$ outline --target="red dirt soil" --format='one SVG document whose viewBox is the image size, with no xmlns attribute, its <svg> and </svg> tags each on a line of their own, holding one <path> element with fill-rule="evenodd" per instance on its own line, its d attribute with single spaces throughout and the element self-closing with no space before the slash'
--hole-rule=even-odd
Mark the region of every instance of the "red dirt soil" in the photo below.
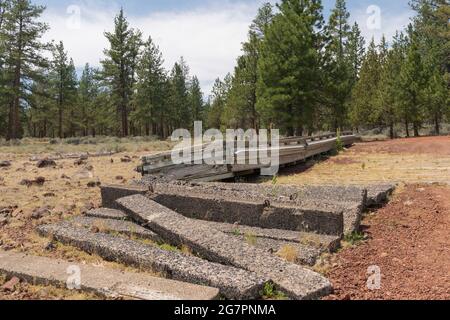
<svg viewBox="0 0 450 320">
<path fill-rule="evenodd" d="M 433 185 L 410 185 L 401 193 L 396 195 L 390 204 L 366 218 L 364 222 L 364 228 L 370 239 L 357 246 L 342 250 L 336 257 L 336 262 L 328 275 L 334 286 L 336 292 L 326 299 L 364 300 L 450 300 L 450 187 Z M 366 285 L 369 278 L 368 271 L 369 266 L 378 266 L 381 270 L 381 290 L 369 290 Z"/>
<path fill-rule="evenodd" d="M 378 153 L 384 152 L 385 153 L 393 153 L 416 154 L 450 155 L 450 136 L 445 136 L 441 137 L 428 137 L 414 138 L 400 139 L 378 142 L 365 143 L 357 144 L 352 150 L 357 152 Z"/>
</svg>

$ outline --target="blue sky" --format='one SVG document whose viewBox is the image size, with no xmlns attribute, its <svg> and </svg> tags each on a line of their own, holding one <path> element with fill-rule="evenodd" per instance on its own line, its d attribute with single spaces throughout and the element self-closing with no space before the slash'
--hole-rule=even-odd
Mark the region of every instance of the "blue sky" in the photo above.
<svg viewBox="0 0 450 320">
<path fill-rule="evenodd" d="M 241 43 L 246 40 L 248 27 L 264 0 L 111 0 L 34 0 L 33 2 L 45 5 L 47 9 L 43 19 L 50 24 L 51 29 L 46 36 L 47 40 L 62 40 L 79 70 L 88 61 L 91 65 L 99 66 L 103 48 L 108 45 L 103 35 L 104 31 L 111 30 L 114 16 L 122 5 L 132 26 L 142 30 L 145 37 L 150 36 L 158 43 L 165 57 L 165 64 L 168 69 L 183 55 L 191 68 L 191 72 L 199 77 L 205 94 L 209 94 L 212 84 L 217 77 L 223 78 L 227 73 L 232 71 L 237 57 L 240 53 Z M 347 6 L 351 14 L 351 20 L 359 23 L 368 42 L 373 36 L 378 41 L 384 33 L 388 39 L 394 35 L 396 30 L 403 29 L 413 14 L 408 5 L 408 0 L 347 0 Z M 334 4 L 335 0 L 323 0 L 326 17 Z"/>
</svg>

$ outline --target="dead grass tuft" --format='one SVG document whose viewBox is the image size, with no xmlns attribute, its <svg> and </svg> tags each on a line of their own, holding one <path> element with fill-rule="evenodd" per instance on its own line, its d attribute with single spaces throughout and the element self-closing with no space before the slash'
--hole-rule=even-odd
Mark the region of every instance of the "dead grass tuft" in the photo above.
<svg viewBox="0 0 450 320">
<path fill-rule="evenodd" d="M 298 250 L 294 247 L 290 245 L 286 245 L 282 247 L 281 247 L 277 253 L 276 254 L 276 255 L 289 262 L 294 263 L 298 260 Z"/>
</svg>

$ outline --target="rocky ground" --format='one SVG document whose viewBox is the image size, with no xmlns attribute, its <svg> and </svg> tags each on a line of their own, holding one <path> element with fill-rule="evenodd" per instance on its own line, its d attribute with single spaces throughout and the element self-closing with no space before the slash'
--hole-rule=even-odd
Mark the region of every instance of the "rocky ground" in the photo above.
<svg viewBox="0 0 450 320">
<path fill-rule="evenodd" d="M 141 156 L 149 153 L 148 151 L 123 153 L 115 154 L 110 156 L 92 157 L 85 160 L 75 159 L 56 160 L 39 168 L 38 161 L 31 161 L 33 154 L 15 154 L 13 148 L 8 148 L 8 153 L 0 154 L 0 250 L 12 250 L 73 261 L 112 265 L 115 268 L 126 268 L 120 265 L 106 263 L 99 257 L 88 255 L 72 248 L 58 244 L 55 246 L 35 233 L 36 226 L 69 218 L 80 214 L 92 208 L 100 206 L 100 192 L 99 185 L 104 184 L 128 184 L 130 180 L 140 178 L 140 174 L 135 171 Z M 46 289 L 42 295 L 41 288 L 21 284 L 16 286 L 15 290 L 1 290 L 2 280 L 0 277 L 0 299 L 47 299 L 66 297 L 74 300 L 78 297 L 63 290 Z M 43 158 L 52 154 L 37 156 Z M 90 296 L 80 295 L 84 299 Z"/>
<path fill-rule="evenodd" d="M 342 251 L 333 258 L 331 270 L 327 273 L 335 287 L 335 294 L 328 299 L 394 300 L 398 299 L 429 300 L 450 300 L 450 190 L 449 186 L 427 185 L 410 185 L 398 191 L 387 207 L 372 212 L 364 221 L 363 229 L 369 239 Z M 370 266 L 378 266 L 381 273 L 380 289 L 370 290 L 367 285 L 368 277 L 368 271 Z"/>
</svg>

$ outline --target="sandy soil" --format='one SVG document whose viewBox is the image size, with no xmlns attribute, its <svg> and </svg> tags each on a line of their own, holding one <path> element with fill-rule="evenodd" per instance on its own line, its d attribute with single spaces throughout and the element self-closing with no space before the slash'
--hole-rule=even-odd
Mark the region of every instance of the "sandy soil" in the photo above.
<svg viewBox="0 0 450 320">
<path fill-rule="evenodd" d="M 369 237 L 368 241 L 342 251 L 334 257 L 334 266 L 328 274 L 335 288 L 335 294 L 327 299 L 355 299 L 370 300 L 375 299 L 390 300 L 405 299 L 446 300 L 450 299 L 450 186 L 436 186 L 410 185 L 396 195 L 389 205 L 371 214 L 364 222 L 364 228 Z M 368 290 L 367 283 L 369 277 L 368 270 L 369 266 L 377 266 L 381 272 L 381 288 L 377 290 Z"/>
<path fill-rule="evenodd" d="M 284 184 L 313 184 L 317 185 L 324 184 L 372 184 L 382 182 L 415 183 L 450 183 L 450 137 L 431 137 L 404 139 L 382 142 L 360 143 L 336 156 L 325 161 L 311 161 L 304 165 L 282 170 L 278 182 Z"/>
</svg>

